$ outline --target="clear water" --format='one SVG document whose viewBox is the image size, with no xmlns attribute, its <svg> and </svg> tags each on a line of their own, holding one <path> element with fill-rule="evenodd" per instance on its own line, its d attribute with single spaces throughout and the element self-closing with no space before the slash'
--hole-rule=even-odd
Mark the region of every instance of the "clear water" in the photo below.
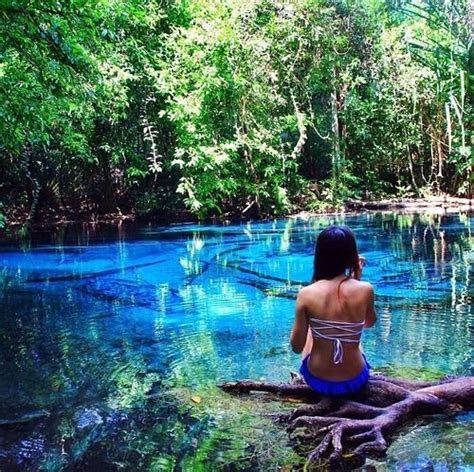
<svg viewBox="0 0 474 472">
<path fill-rule="evenodd" d="M 368 260 L 362 276 L 376 287 L 378 323 L 363 335 L 363 346 L 373 366 L 422 377 L 444 373 L 472 375 L 474 237 L 472 216 L 425 216 L 393 214 L 370 214 L 357 216 L 286 219 L 231 225 L 188 225 L 120 227 L 106 233 L 89 227 L 36 238 L 34 243 L 4 244 L 0 249 L 0 470 L 276 470 L 279 466 L 296 467 L 302 462 L 293 452 L 284 430 L 261 413 L 295 406 L 274 401 L 232 397 L 215 388 L 220 381 L 242 378 L 286 380 L 290 371 L 298 369 L 299 359 L 289 348 L 288 341 L 297 289 L 310 278 L 315 235 L 329 223 L 346 223 L 355 230 L 360 252 Z M 466 414 L 404 431 L 389 450 L 388 458 L 376 465 L 381 470 L 466 470 L 474 467 L 474 415 Z"/>
</svg>

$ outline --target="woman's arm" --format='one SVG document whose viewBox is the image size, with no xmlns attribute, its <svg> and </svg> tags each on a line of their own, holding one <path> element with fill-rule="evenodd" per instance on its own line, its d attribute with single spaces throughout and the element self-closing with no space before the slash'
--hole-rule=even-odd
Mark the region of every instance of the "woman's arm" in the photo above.
<svg viewBox="0 0 474 472">
<path fill-rule="evenodd" d="M 305 347 L 308 331 L 309 324 L 305 306 L 303 299 L 302 292 L 300 291 L 297 298 L 296 302 L 294 323 L 292 328 L 290 337 L 290 341 L 292 348 L 295 353 L 301 353 Z"/>
<path fill-rule="evenodd" d="M 365 327 L 371 327 L 376 321 L 376 316 L 374 302 L 374 292 L 373 288 L 369 283 L 368 285 L 368 301 L 366 314 L 365 321 Z"/>
</svg>

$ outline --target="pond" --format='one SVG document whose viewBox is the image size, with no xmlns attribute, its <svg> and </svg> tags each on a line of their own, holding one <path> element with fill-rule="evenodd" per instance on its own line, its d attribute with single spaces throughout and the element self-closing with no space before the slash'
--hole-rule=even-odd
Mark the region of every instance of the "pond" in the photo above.
<svg viewBox="0 0 474 472">
<path fill-rule="evenodd" d="M 70 228 L 14 243 L 5 241 L 0 248 L 0 470 L 271 470 L 296 468 L 305 462 L 293 452 L 284 429 L 264 414 L 295 406 L 271 400 L 238 398 L 222 393 L 215 385 L 224 380 L 245 378 L 283 380 L 298 368 L 299 356 L 292 353 L 288 343 L 296 292 L 311 276 L 313 246 L 318 232 L 330 223 L 346 223 L 355 231 L 360 251 L 368 260 L 362 277 L 375 285 L 378 322 L 363 334 L 363 346 L 373 367 L 417 378 L 430 378 L 444 373 L 472 375 L 473 303 L 472 283 L 474 255 L 473 216 L 378 214 L 285 219 L 224 225 L 186 224 L 163 226 L 122 226 L 104 229 L 90 227 Z M 462 414 L 431 423 L 408 426 L 392 445 L 385 460 L 374 462 L 379 470 L 466 470 L 473 467 L 474 414 Z"/>
</svg>

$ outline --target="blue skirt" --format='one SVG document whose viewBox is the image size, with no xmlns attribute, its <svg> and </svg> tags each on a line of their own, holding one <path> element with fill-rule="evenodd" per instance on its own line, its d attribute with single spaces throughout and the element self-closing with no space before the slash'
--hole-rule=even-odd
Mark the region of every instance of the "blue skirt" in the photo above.
<svg viewBox="0 0 474 472">
<path fill-rule="evenodd" d="M 359 390 L 367 383 L 370 375 L 370 366 L 366 359 L 365 355 L 363 354 L 365 364 L 360 373 L 356 376 L 350 379 L 343 381 L 331 381 L 322 379 L 315 376 L 309 371 L 308 362 L 310 355 L 309 353 L 303 360 L 300 368 L 300 372 L 307 384 L 315 391 L 324 395 L 340 395 L 357 392 Z"/>
</svg>

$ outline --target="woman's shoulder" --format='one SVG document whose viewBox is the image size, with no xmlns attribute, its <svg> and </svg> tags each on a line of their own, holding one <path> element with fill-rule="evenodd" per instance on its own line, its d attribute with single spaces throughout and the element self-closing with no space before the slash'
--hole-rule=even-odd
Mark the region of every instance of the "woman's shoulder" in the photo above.
<svg viewBox="0 0 474 472">
<path fill-rule="evenodd" d="M 356 279 L 350 279 L 350 284 L 347 284 L 347 287 L 350 291 L 359 293 L 364 295 L 365 296 L 369 297 L 373 295 L 374 291 L 372 284 L 368 282 L 364 281 L 360 281 Z"/>
<path fill-rule="evenodd" d="M 319 289 L 319 285 L 318 282 L 313 282 L 300 288 L 297 295 L 298 299 L 303 300 L 309 297 L 312 298 L 314 297 L 315 293 L 317 293 Z"/>
<path fill-rule="evenodd" d="M 298 299 L 304 299 L 308 297 L 312 298 L 319 293 L 323 294 L 328 291 L 332 292 L 333 288 L 325 286 L 318 281 L 307 285 L 300 288 L 298 292 Z M 360 293 L 369 294 L 373 294 L 373 286 L 368 282 L 364 281 L 360 281 L 354 278 L 350 278 L 340 285 L 342 289 L 348 289 L 351 291 L 356 291 Z"/>
<path fill-rule="evenodd" d="M 372 284 L 366 281 L 362 281 L 355 279 L 351 279 L 356 285 L 358 288 L 366 290 L 373 290 L 373 288 Z"/>
</svg>

